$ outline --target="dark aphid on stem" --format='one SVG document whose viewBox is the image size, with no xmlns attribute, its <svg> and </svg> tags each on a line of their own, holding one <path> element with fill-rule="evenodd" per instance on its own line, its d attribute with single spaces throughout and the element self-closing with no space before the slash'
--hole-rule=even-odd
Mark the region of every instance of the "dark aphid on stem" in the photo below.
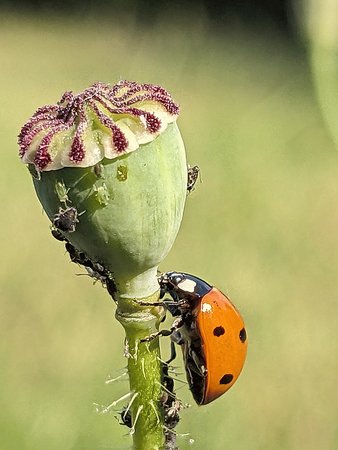
<svg viewBox="0 0 338 450">
<path fill-rule="evenodd" d="M 177 399 L 176 395 L 174 392 L 174 382 L 173 378 L 169 374 L 169 365 L 176 357 L 176 352 L 174 343 L 172 341 L 171 346 L 171 356 L 169 360 L 165 362 L 162 362 L 162 382 L 163 390 L 160 401 L 162 407 L 164 412 L 164 423 L 167 428 L 171 430 L 175 428 L 179 422 L 180 418 L 179 413 L 182 407 L 181 401 Z"/>
<path fill-rule="evenodd" d="M 166 408 L 165 409 L 165 415 L 164 420 L 165 426 L 171 430 L 175 428 L 178 424 L 180 420 L 180 418 L 179 413 L 182 408 L 182 404 L 180 400 L 174 400 L 171 404 L 171 406 Z"/>
<path fill-rule="evenodd" d="M 96 281 L 100 281 L 107 289 L 109 294 L 113 297 L 116 291 L 116 286 L 110 272 L 101 264 L 93 261 L 89 259 L 85 253 L 78 250 L 66 239 L 64 239 L 66 242 L 65 246 L 68 253 L 71 259 L 71 261 L 82 266 L 86 269 L 88 275 Z"/>
<path fill-rule="evenodd" d="M 105 281 L 105 285 L 110 296 L 114 299 L 114 295 L 116 294 L 117 290 L 116 285 L 113 279 L 109 273 Z"/>
<path fill-rule="evenodd" d="M 91 267 L 92 267 L 92 263 L 87 257 L 84 252 L 77 250 L 68 240 L 65 245 L 66 249 L 69 254 L 71 261 L 80 265 Z"/>
<path fill-rule="evenodd" d="M 188 194 L 192 192 L 193 191 L 199 175 L 200 171 L 200 170 L 199 166 L 196 165 L 191 167 L 189 165 L 188 168 L 188 173 L 187 186 L 187 190 Z"/>
<path fill-rule="evenodd" d="M 56 228 L 52 228 L 51 231 L 52 236 L 59 241 L 63 242 L 67 240 L 66 239 L 64 235 Z"/>
<path fill-rule="evenodd" d="M 165 404 L 175 400 L 176 396 L 174 392 L 174 381 L 172 377 L 170 377 L 169 372 L 169 366 L 172 361 L 176 358 L 176 351 L 175 346 L 173 342 L 171 342 L 171 355 L 169 360 L 165 362 L 162 362 L 162 384 L 166 393 L 169 398 L 170 399 L 163 400 L 162 403 Z"/>
<path fill-rule="evenodd" d="M 94 279 L 94 283 L 97 281 L 101 281 L 101 283 L 105 285 L 107 276 L 106 276 L 105 272 L 95 270 L 95 265 L 93 262 L 93 266 L 94 268 L 87 266 L 85 266 L 86 272 L 87 270 L 87 275 Z"/>
<path fill-rule="evenodd" d="M 67 241 L 65 245 L 66 249 L 70 256 L 72 262 L 76 263 L 85 267 L 89 276 L 90 276 L 105 283 L 108 274 L 104 267 L 99 263 L 95 263 L 90 260 L 85 253 L 78 250 L 69 242 Z"/>
<path fill-rule="evenodd" d="M 119 421 L 120 425 L 123 425 L 129 427 L 127 428 L 132 428 L 132 418 L 130 410 L 128 410 L 128 407 L 124 407 L 119 414 L 121 421 Z"/>
<path fill-rule="evenodd" d="M 53 222 L 53 226 L 58 229 L 62 231 L 71 233 L 75 231 L 76 227 L 76 224 L 79 222 L 77 209 L 74 207 L 68 207 L 64 209 L 60 207 L 58 213 L 54 215 Z"/>
</svg>

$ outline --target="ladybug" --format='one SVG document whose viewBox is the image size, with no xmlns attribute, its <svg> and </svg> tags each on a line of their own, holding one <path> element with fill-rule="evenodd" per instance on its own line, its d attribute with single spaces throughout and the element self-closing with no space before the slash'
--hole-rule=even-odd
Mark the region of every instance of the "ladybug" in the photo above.
<svg viewBox="0 0 338 450">
<path fill-rule="evenodd" d="M 168 272 L 160 276 L 159 281 L 162 298 L 167 292 L 173 300 L 167 300 L 153 305 L 163 305 L 173 316 L 177 316 L 170 330 L 162 330 L 147 337 L 142 341 L 149 341 L 160 335 L 172 335 L 172 340 L 181 346 L 183 353 L 185 368 L 189 387 L 195 400 L 198 405 L 205 405 L 215 400 L 223 394 L 236 382 L 244 365 L 247 349 L 247 334 L 243 320 L 239 312 L 227 297 L 219 290 L 196 276 L 185 273 L 175 272 Z"/>
</svg>

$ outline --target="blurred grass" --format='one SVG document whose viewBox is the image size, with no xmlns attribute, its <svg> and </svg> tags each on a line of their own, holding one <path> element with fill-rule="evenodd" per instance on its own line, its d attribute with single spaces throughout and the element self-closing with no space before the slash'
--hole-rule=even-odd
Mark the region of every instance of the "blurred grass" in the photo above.
<svg viewBox="0 0 338 450">
<path fill-rule="evenodd" d="M 187 271 L 203 277 L 230 295 L 246 319 L 250 341 L 248 360 L 242 376 L 233 390 L 213 404 L 200 408 L 193 406 L 183 412 L 179 432 L 190 432 L 195 444 L 191 447 L 186 438 L 179 439 L 180 448 L 252 450 L 333 450 L 338 448 L 337 338 L 338 188 L 338 158 L 316 103 L 305 53 L 271 31 L 229 30 L 217 36 L 199 19 L 176 19 L 174 27 L 160 22 L 146 29 L 139 29 L 133 22 L 100 21 L 2 16 L 0 32 L 0 134 L 4 167 L 0 180 L 2 253 L 0 272 L 1 305 L 0 384 L 0 422 L 1 448 L 8 450 L 90 450 L 130 448 L 130 442 L 112 414 L 100 415 L 95 412 L 93 403 L 107 404 L 129 390 L 126 382 L 104 385 L 107 375 L 117 376 L 124 366 L 122 329 L 114 319 L 114 306 L 103 289 L 88 278 L 74 276 L 82 271 L 68 261 L 61 244 L 50 237 L 48 222 L 35 196 L 27 171 L 17 158 L 16 136 L 21 125 L 38 106 L 58 100 L 64 89 L 78 91 L 98 80 L 114 82 L 121 78 L 163 84 L 181 104 L 180 127 L 185 140 L 190 163 L 201 165 L 202 182 L 188 199 L 184 221 L 175 246 L 162 268 Z M 184 401 L 193 402 L 185 385 L 178 392 Z"/>
<path fill-rule="evenodd" d="M 326 120 L 328 128 L 337 146 L 338 144 L 338 126 L 337 122 L 338 108 L 338 31 L 337 23 L 338 17 L 338 3 L 334 0 L 301 0 L 300 2 L 294 1 L 296 16 L 298 19 L 299 27 L 303 35 L 303 39 L 307 41 L 309 56 L 312 68 L 314 82 L 318 99 L 324 119 Z"/>
</svg>

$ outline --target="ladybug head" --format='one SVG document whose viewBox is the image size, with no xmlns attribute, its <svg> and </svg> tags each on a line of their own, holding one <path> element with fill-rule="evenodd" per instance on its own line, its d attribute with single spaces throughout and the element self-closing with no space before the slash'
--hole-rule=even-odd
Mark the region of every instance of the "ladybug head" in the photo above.
<svg viewBox="0 0 338 450">
<path fill-rule="evenodd" d="M 162 298 L 165 294 L 166 293 L 170 293 L 170 295 L 174 298 L 178 299 L 176 293 L 179 289 L 179 285 L 186 279 L 185 274 L 178 272 L 167 272 L 162 274 L 158 277 L 158 281 L 160 285 L 161 291 L 160 297 Z"/>
<path fill-rule="evenodd" d="M 186 277 L 184 273 L 178 272 L 166 272 L 161 275 L 159 279 L 160 286 L 167 291 L 174 290 L 178 287 L 180 283 L 186 279 Z"/>
<path fill-rule="evenodd" d="M 159 279 L 159 283 L 164 296 L 167 291 L 175 300 L 184 299 L 197 300 L 201 298 L 211 290 L 213 287 L 206 282 L 196 276 L 185 273 L 179 272 L 168 272 L 161 275 Z"/>
<path fill-rule="evenodd" d="M 178 287 L 186 278 L 184 274 L 179 272 L 168 272 L 162 275 L 162 282 L 166 284 L 169 289 L 172 288 Z"/>
<path fill-rule="evenodd" d="M 185 298 L 191 297 L 191 296 L 195 297 L 197 285 L 197 279 L 189 274 L 178 272 L 168 272 L 162 275 L 160 283 L 164 290 L 170 293 L 174 300 L 179 300 Z"/>
</svg>

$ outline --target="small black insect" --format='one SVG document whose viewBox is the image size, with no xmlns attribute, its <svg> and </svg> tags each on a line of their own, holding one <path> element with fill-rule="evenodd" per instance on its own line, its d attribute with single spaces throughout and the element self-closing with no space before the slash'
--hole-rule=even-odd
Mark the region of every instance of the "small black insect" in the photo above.
<svg viewBox="0 0 338 450">
<path fill-rule="evenodd" d="M 175 428 L 178 423 L 180 419 L 179 413 L 182 408 L 182 404 L 180 400 L 178 400 L 174 392 L 174 382 L 173 378 L 169 374 L 169 365 L 176 357 L 176 351 L 175 346 L 173 342 L 171 342 L 171 355 L 169 360 L 165 362 L 162 362 L 162 381 L 163 391 L 160 400 L 164 413 L 164 422 L 166 427 L 171 430 Z"/>
<path fill-rule="evenodd" d="M 88 275 L 96 281 L 100 281 L 106 287 L 109 294 L 114 298 L 114 294 L 116 293 L 116 286 L 111 274 L 103 265 L 97 262 L 93 262 L 85 253 L 76 249 L 71 243 L 64 239 L 66 241 L 65 246 L 68 253 L 70 257 L 71 261 L 82 266 L 86 269 Z"/>
<path fill-rule="evenodd" d="M 108 274 L 106 278 L 105 283 L 107 290 L 111 297 L 114 299 L 114 296 L 117 290 L 116 285 L 110 274 Z"/>
<path fill-rule="evenodd" d="M 54 215 L 53 222 L 53 226 L 58 229 L 62 231 L 71 233 L 75 231 L 76 227 L 76 224 L 79 222 L 77 209 L 73 207 L 68 207 L 64 209 L 60 207 L 58 213 Z"/>
<path fill-rule="evenodd" d="M 56 228 L 52 228 L 51 231 L 52 236 L 59 241 L 62 241 L 60 242 L 66 241 L 66 239 L 62 233 L 57 229 Z"/>
<path fill-rule="evenodd" d="M 121 421 L 120 424 L 123 425 L 127 426 L 128 428 L 132 428 L 132 418 L 130 410 L 127 409 L 127 407 L 124 407 L 120 413 L 119 413 Z"/>
<path fill-rule="evenodd" d="M 81 265 L 85 267 L 89 275 L 102 281 L 101 279 L 105 279 L 106 275 L 104 269 L 102 265 L 98 263 L 94 263 L 87 257 L 85 253 L 76 249 L 71 243 L 67 241 L 65 245 L 67 252 L 68 252 L 72 262 Z"/>
<path fill-rule="evenodd" d="M 191 167 L 188 166 L 188 173 L 187 186 L 187 190 L 188 194 L 191 193 L 194 189 L 196 183 L 200 172 L 200 168 L 196 165 Z"/>
<path fill-rule="evenodd" d="M 170 407 L 165 408 L 165 413 L 164 422 L 166 427 L 171 430 L 175 428 L 178 424 L 180 420 L 180 414 L 179 416 L 180 411 L 182 408 L 182 404 L 180 400 L 176 400 L 172 402 Z"/>
<path fill-rule="evenodd" d="M 85 253 L 78 250 L 73 246 L 70 242 L 66 241 L 65 247 L 67 251 L 69 254 L 71 261 L 75 263 L 84 266 L 87 270 L 87 267 L 92 268 L 90 269 L 94 270 L 94 268 L 93 264 L 90 259 L 89 260 Z"/>
</svg>

